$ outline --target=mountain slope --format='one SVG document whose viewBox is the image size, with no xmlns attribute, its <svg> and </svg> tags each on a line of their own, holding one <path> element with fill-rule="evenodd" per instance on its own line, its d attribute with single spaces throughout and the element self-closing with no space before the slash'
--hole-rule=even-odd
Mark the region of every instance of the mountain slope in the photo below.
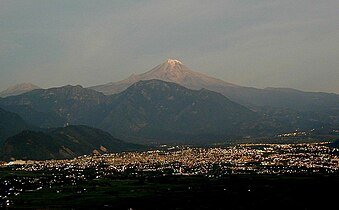
<svg viewBox="0 0 339 210">
<path fill-rule="evenodd" d="M 151 142 L 187 142 L 189 141 L 219 139 L 226 136 L 237 136 L 241 130 L 243 135 L 249 132 L 252 122 L 258 118 L 257 114 L 238 104 L 231 101 L 222 95 L 205 89 L 199 90 L 190 90 L 174 83 L 166 82 L 158 80 L 150 80 L 148 81 L 141 81 L 136 83 L 120 94 L 113 96 L 115 103 L 110 113 L 99 126 L 105 130 L 109 131 L 115 136 L 130 140 L 136 142 L 141 140 Z"/>
<path fill-rule="evenodd" d="M 231 87 L 227 88 L 223 88 L 215 91 L 219 92 L 233 100 L 250 107 L 263 106 L 268 106 L 278 108 L 285 108 L 302 111 L 306 110 L 309 111 L 315 111 L 333 109 L 338 109 L 339 99 L 339 95 L 331 93 L 315 92 L 306 92 L 292 89 L 284 88 L 270 88 L 260 89 L 244 87 Z"/>
<path fill-rule="evenodd" d="M 73 158 L 82 155 L 96 153 L 121 152 L 122 151 L 133 151 L 143 149 L 146 147 L 128 143 L 116 139 L 106 132 L 86 126 L 66 126 L 68 127 L 53 129 L 46 132 L 24 131 L 14 136 L 7 139 L 4 143 L 1 154 L 2 158 L 6 160 L 15 159 L 46 160 L 44 159 L 58 159 Z"/>
<path fill-rule="evenodd" d="M 79 125 L 75 126 L 69 126 L 50 130 L 48 133 L 50 135 L 54 138 L 59 142 L 64 144 L 66 146 L 71 149 L 76 148 L 77 153 L 89 154 L 93 149 L 97 149 L 98 151 L 107 152 L 117 152 L 135 150 L 142 148 L 144 148 L 143 146 L 127 143 L 113 137 L 107 132 L 101 130 L 86 126 Z"/>
<path fill-rule="evenodd" d="M 33 90 L 33 91 L 16 96 L 0 99 L 0 105 L 13 112 L 20 114 L 23 118 L 23 119 L 32 124 L 42 127 L 57 127 L 69 124 L 84 124 L 94 126 L 100 121 L 105 114 L 105 108 L 108 102 L 109 98 L 102 94 L 93 90 L 83 88 L 80 86 L 68 86 L 57 88 Z"/>
<path fill-rule="evenodd" d="M 1 145 L 3 141 L 7 138 L 16 134 L 26 129 L 30 128 L 30 126 L 18 115 L 14 113 L 6 111 L 6 110 L 0 108 L 0 145 Z"/>
<path fill-rule="evenodd" d="M 18 95 L 37 89 L 41 89 L 41 88 L 33 84 L 29 83 L 22 83 L 20 84 L 19 84 L 12 86 L 1 92 L 0 93 L 0 97 L 5 97 Z"/>
<path fill-rule="evenodd" d="M 63 148 L 56 142 L 54 142 L 52 137 L 42 132 L 28 131 L 24 131 L 14 136 L 9 138 L 5 141 L 3 146 L 1 149 L 1 160 L 26 159 L 40 160 L 47 159 L 55 159 L 60 158 L 59 154 L 59 150 Z"/>
</svg>

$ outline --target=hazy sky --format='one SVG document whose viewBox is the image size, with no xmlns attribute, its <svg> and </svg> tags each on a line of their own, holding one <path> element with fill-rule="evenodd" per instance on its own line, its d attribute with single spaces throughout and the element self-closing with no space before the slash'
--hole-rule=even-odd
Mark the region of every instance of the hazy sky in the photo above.
<svg viewBox="0 0 339 210">
<path fill-rule="evenodd" d="M 259 87 L 289 87 L 305 90 L 335 92 L 339 94 L 339 0 L 168 0 L 164 1 L 128 0 L 0 0 L 0 90 L 10 85 L 23 82 L 30 82 L 45 88 L 70 84 L 78 84 L 88 86 L 121 80 L 133 73 L 142 73 L 163 62 L 168 58 L 179 59 L 191 69 L 205 73 L 239 85 Z"/>
</svg>

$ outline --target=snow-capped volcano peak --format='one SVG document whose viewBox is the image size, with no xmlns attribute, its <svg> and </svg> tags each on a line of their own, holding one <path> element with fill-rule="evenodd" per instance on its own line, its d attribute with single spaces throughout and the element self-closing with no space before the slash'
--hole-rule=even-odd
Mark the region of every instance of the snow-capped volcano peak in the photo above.
<svg viewBox="0 0 339 210">
<path fill-rule="evenodd" d="M 143 80 L 152 80 L 154 79 L 177 83 L 185 87 L 192 89 L 199 89 L 203 88 L 211 90 L 217 89 L 221 87 L 230 86 L 234 86 L 234 85 L 221 80 L 216 78 L 211 77 L 201 73 L 191 70 L 180 61 L 175 59 L 167 59 L 166 61 L 150 70 L 144 73 L 138 74 L 134 74 L 124 80 L 117 82 L 113 83 L 109 83 L 105 85 L 101 85 L 90 88 L 102 92 L 107 95 L 121 92 L 134 83 Z"/>
<path fill-rule="evenodd" d="M 176 65 L 177 64 L 182 64 L 182 62 L 178 60 L 172 59 L 167 59 L 166 63 L 172 66 Z"/>
</svg>

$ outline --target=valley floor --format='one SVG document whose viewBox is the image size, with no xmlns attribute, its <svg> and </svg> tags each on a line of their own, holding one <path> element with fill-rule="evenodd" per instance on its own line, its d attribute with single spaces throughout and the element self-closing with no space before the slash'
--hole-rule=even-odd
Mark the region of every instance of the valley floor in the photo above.
<svg viewBox="0 0 339 210">
<path fill-rule="evenodd" d="M 84 181 L 76 185 L 70 183 L 33 192 L 28 192 L 14 197 L 6 209 L 104 209 L 215 209 L 324 209 L 328 208 L 336 203 L 336 195 L 335 191 L 339 186 L 339 176 L 335 175 L 328 176 L 320 175 L 307 176 L 293 175 L 284 176 L 268 175 L 232 175 L 217 179 L 213 179 L 199 176 L 186 177 L 188 176 L 174 176 L 143 178 L 107 178 L 95 180 Z"/>
<path fill-rule="evenodd" d="M 130 152 L 100 155 L 83 156 L 68 160 L 26 161 L 16 161 L 3 164 L 0 168 L 0 207 L 6 209 L 146 209 L 324 209 L 333 205 L 336 200 L 335 190 L 339 188 L 339 150 L 328 146 L 326 143 L 313 143 L 311 144 L 245 144 L 233 146 L 208 148 L 170 147 L 144 152 Z"/>
</svg>

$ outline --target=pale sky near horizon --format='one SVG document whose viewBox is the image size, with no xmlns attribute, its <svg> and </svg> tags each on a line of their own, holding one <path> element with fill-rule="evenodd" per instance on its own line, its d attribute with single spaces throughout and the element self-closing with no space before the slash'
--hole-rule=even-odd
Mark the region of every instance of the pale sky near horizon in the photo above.
<svg viewBox="0 0 339 210">
<path fill-rule="evenodd" d="M 171 0 L 165 1 L 151 0 L 0 0 L 0 91 L 11 85 L 24 82 L 31 82 L 44 88 L 69 84 L 79 84 L 86 87 L 121 80 L 134 73 L 142 73 L 163 62 L 168 58 L 178 59 L 191 69 L 235 84 L 262 88 L 267 87 L 287 87 L 310 91 L 339 92 L 339 0 L 333 0 L 196 0 Z"/>
</svg>

